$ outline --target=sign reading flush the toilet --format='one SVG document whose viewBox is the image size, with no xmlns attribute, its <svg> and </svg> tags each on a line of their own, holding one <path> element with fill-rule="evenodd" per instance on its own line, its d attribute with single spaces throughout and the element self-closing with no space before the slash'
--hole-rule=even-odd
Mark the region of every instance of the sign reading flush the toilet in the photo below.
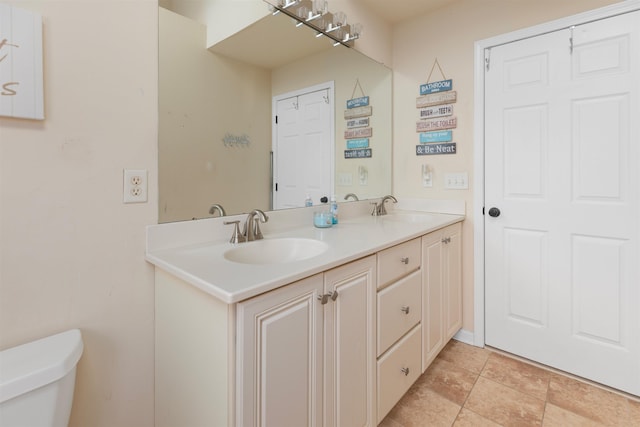
<svg viewBox="0 0 640 427">
<path fill-rule="evenodd" d="M 4 116 L 31 119 L 44 119 L 43 91 L 42 19 L 40 15 L 5 4 L 0 3 L 0 116 Z"/>
</svg>

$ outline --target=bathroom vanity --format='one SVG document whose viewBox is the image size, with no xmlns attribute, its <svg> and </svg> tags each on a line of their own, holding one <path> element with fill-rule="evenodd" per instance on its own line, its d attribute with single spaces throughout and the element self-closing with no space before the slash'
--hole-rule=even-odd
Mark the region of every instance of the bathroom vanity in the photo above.
<svg viewBox="0 0 640 427">
<path fill-rule="evenodd" d="M 229 426 L 378 425 L 461 326 L 461 215 L 392 210 L 381 218 L 369 215 L 365 204 L 341 209 L 340 225 L 327 229 L 313 228 L 311 208 L 269 213 L 269 222 L 263 225 L 264 240 L 233 245 L 227 242 L 232 230 L 216 219 L 152 226 L 148 231 L 147 260 L 156 266 L 156 426 Z M 282 259 L 272 256 L 275 252 L 284 254 Z"/>
</svg>

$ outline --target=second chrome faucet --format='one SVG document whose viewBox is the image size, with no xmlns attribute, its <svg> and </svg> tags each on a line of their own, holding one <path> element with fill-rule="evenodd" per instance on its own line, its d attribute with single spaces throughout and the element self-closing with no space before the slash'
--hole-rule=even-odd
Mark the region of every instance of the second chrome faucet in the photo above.
<svg viewBox="0 0 640 427">
<path fill-rule="evenodd" d="M 239 243 L 263 239 L 263 236 L 259 226 L 259 222 L 265 223 L 268 221 L 268 217 L 261 209 L 255 209 L 247 215 L 242 233 L 240 233 L 239 226 L 240 220 L 230 221 L 225 221 L 224 224 L 227 225 L 234 224 L 234 231 L 230 240 L 231 243 Z"/>
</svg>

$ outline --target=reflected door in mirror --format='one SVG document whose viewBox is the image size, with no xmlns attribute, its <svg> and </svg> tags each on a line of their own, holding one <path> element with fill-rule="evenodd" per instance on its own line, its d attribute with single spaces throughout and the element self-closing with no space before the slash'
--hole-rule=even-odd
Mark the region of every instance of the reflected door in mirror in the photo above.
<svg viewBox="0 0 640 427">
<path fill-rule="evenodd" d="M 276 115 L 274 134 L 274 184 L 273 203 L 274 209 L 301 207 L 305 205 L 305 199 L 310 195 L 314 205 L 319 204 L 322 197 L 330 197 L 333 186 L 332 180 L 334 168 L 333 142 L 333 128 L 332 119 L 334 115 L 332 99 L 333 93 L 331 85 L 327 83 L 323 89 L 312 88 L 304 89 L 294 95 L 285 98 L 275 97 Z"/>
</svg>

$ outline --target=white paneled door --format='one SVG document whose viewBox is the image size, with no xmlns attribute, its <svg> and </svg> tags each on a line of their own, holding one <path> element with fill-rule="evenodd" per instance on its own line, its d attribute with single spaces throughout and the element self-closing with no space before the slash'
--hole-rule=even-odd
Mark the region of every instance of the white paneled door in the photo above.
<svg viewBox="0 0 640 427">
<path fill-rule="evenodd" d="M 485 338 L 486 344 L 640 396 L 640 10 L 495 47 L 486 50 L 485 97 Z"/>
<path fill-rule="evenodd" d="M 307 195 L 311 196 L 314 205 L 319 204 L 322 196 L 329 198 L 332 194 L 333 158 L 334 149 L 333 124 L 332 120 L 334 112 L 330 88 L 325 88 L 278 99 L 274 102 L 276 119 L 273 150 L 274 156 L 274 170 L 273 209 L 291 208 L 304 206 Z"/>
</svg>

